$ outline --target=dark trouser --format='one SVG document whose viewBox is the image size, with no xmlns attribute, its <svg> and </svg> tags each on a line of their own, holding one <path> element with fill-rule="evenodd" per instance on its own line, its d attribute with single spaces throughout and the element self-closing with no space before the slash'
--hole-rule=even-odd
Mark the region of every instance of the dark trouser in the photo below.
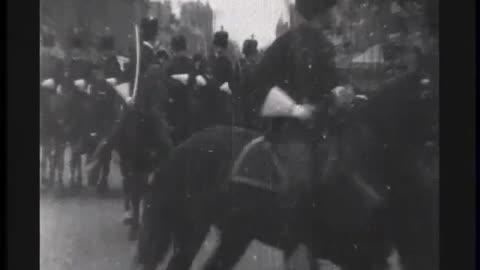
<svg viewBox="0 0 480 270">
<path fill-rule="evenodd" d="M 314 178 L 313 171 L 314 166 L 313 162 L 314 156 L 314 149 L 310 143 L 297 140 L 288 141 L 274 142 L 273 147 L 274 155 L 277 157 L 280 167 L 284 168 L 287 175 L 282 190 L 284 190 L 281 195 L 283 203 L 290 207 L 294 207 L 299 206 L 299 204 L 307 203 L 310 201 L 312 188 L 312 182 Z"/>
<path fill-rule="evenodd" d="M 285 168 L 287 175 L 284 190 L 282 197 L 284 197 L 283 202 L 292 205 L 306 204 L 309 205 L 313 202 L 313 191 L 318 189 L 318 186 L 323 184 L 330 180 L 337 171 L 335 167 L 338 163 L 338 145 L 337 138 L 333 136 L 322 138 L 322 134 L 319 133 L 319 138 L 314 140 L 295 136 L 272 141 L 273 151 L 281 167 Z"/>
</svg>

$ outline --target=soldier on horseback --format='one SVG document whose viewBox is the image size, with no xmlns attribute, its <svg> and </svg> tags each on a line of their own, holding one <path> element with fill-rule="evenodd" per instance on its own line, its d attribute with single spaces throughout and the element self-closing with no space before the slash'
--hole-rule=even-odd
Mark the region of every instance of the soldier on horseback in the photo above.
<svg viewBox="0 0 480 270">
<path fill-rule="evenodd" d="M 235 76 L 236 86 L 234 90 L 234 104 L 236 116 L 236 126 L 243 126 L 254 129 L 258 128 L 258 121 L 254 121 L 258 118 L 258 114 L 248 106 L 248 101 L 249 91 L 252 91 L 253 87 L 252 82 L 254 70 L 259 61 L 258 48 L 258 42 L 253 37 L 244 41 L 242 49 L 243 57 L 238 62 L 235 67 Z"/>
<path fill-rule="evenodd" d="M 46 185 L 50 184 L 53 177 L 53 165 L 52 146 L 52 133 L 55 125 L 52 125 L 53 117 L 49 116 L 50 108 L 49 99 L 54 95 L 61 93 L 61 87 L 63 79 L 63 60 L 54 52 L 55 44 L 55 34 L 45 31 L 41 35 L 40 62 L 40 138 L 42 159 L 41 162 L 41 171 L 42 175 L 41 180 L 42 184 Z M 48 177 L 45 175 L 48 163 L 50 161 L 50 176 Z"/>
<path fill-rule="evenodd" d="M 71 179 L 72 188 L 80 188 L 82 179 L 82 167 L 81 154 L 86 153 L 86 139 L 89 135 L 89 128 L 91 121 L 86 113 L 90 111 L 90 101 L 92 88 L 93 72 L 93 62 L 88 51 L 87 42 L 87 32 L 82 27 L 75 27 L 70 42 L 71 47 L 70 54 L 67 60 L 65 88 L 67 95 L 71 96 L 71 103 L 68 121 L 69 133 L 68 140 L 71 146 L 72 156 L 70 163 Z"/>
<path fill-rule="evenodd" d="M 159 168 L 171 149 L 172 145 L 166 120 L 166 106 L 168 93 L 162 81 L 162 70 L 155 57 L 154 43 L 158 30 L 158 19 L 149 17 L 141 19 L 138 52 L 134 55 L 137 61 L 132 61 L 122 76 L 108 80 L 118 94 L 122 97 L 124 104 L 119 117 L 108 134 L 98 146 L 93 155 L 89 170 L 95 170 L 99 163 L 99 158 L 114 148 L 119 152 L 124 185 L 125 197 L 125 209 L 126 213 L 124 221 L 131 225 L 129 236 L 131 240 L 135 239 L 138 228 L 139 218 L 139 204 L 146 187 L 149 173 Z M 133 213 L 129 213 L 131 203 Z"/>
<path fill-rule="evenodd" d="M 150 156 L 157 162 L 161 155 L 168 153 L 172 145 L 168 131 L 168 127 L 165 117 L 165 113 L 167 94 L 163 85 L 160 80 L 162 79 L 160 67 L 156 60 L 154 48 L 154 43 L 158 30 L 158 19 L 149 17 L 141 19 L 140 31 L 141 35 L 140 54 L 140 61 L 137 94 L 134 101 L 134 82 L 136 65 L 133 63 L 129 65 L 123 75 L 118 78 L 108 78 L 107 82 L 112 85 L 117 92 L 124 100 L 125 107 L 121 112 L 119 117 L 104 140 L 100 143 L 92 157 L 91 167 L 93 168 L 97 165 L 98 157 L 102 156 L 105 152 L 110 152 L 114 146 L 114 142 L 118 142 L 117 138 L 122 129 L 125 125 L 125 120 L 128 115 L 135 115 L 138 123 L 138 128 L 142 130 L 148 129 L 148 138 L 144 138 L 151 147 L 150 150 Z"/>
<path fill-rule="evenodd" d="M 116 119 L 119 114 L 119 104 L 121 100 L 115 93 L 113 88 L 114 84 L 121 75 L 121 68 L 116 56 L 115 49 L 115 41 L 108 27 L 105 32 L 99 39 L 97 49 L 99 54 L 99 58 L 94 65 L 91 97 L 94 104 L 94 110 L 89 114 L 92 116 L 90 130 L 89 142 L 93 149 L 89 147 L 89 151 L 93 151 L 95 146 L 107 133 L 108 129 Z M 98 167 L 96 171 L 92 171 L 89 177 L 89 185 L 97 184 L 97 191 L 104 192 L 107 187 L 107 179 L 109 172 L 109 168 L 111 157 L 111 152 L 106 151 L 103 156 L 98 157 L 103 165 Z M 100 175 L 101 172 L 100 182 L 97 183 L 97 179 Z"/>
<path fill-rule="evenodd" d="M 233 122 L 231 118 L 232 114 L 231 100 L 232 86 L 234 77 L 233 66 L 226 54 L 229 42 L 229 36 L 228 32 L 224 31 L 222 26 L 222 29 L 214 34 L 213 40 L 214 52 L 212 56 L 208 59 L 205 78 L 207 82 L 206 89 L 209 97 L 205 106 L 207 118 L 206 120 L 205 127 L 215 125 L 229 125 Z"/>
<path fill-rule="evenodd" d="M 331 23 L 331 10 L 336 5 L 336 0 L 296 0 L 296 9 L 306 18 L 308 22 L 288 31 L 273 42 L 256 68 L 254 90 L 252 94 L 253 105 L 263 119 L 269 119 L 264 141 L 260 139 L 251 143 L 250 150 L 245 150 L 234 168 L 233 177 L 242 181 L 246 179 L 257 179 L 252 182 L 266 182 L 258 179 L 279 179 L 279 183 L 274 185 L 280 193 L 287 196 L 285 203 L 290 207 L 295 207 L 302 201 L 307 203 L 313 179 L 324 178 L 337 158 L 335 137 L 339 108 L 348 108 L 355 96 L 351 87 L 343 86 L 345 83 L 337 72 L 334 60 L 334 48 L 324 33 Z M 273 172 L 258 167 L 261 162 L 255 160 L 265 152 L 270 153 L 266 161 L 272 165 L 274 175 L 264 175 Z"/>
<path fill-rule="evenodd" d="M 166 68 L 167 82 L 169 93 L 168 116 L 169 123 L 172 127 L 172 139 L 176 145 L 186 139 L 190 135 L 192 114 L 192 94 L 193 83 L 191 74 L 194 72 L 194 66 L 192 60 L 187 54 L 187 44 L 185 36 L 181 35 L 175 35 L 171 41 L 171 48 L 173 52 L 173 56 L 170 62 Z"/>
</svg>

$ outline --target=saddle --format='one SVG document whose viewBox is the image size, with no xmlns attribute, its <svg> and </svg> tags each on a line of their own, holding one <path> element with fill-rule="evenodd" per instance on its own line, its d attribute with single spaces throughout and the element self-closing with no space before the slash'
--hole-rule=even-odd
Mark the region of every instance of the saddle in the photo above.
<svg viewBox="0 0 480 270">
<path fill-rule="evenodd" d="M 264 137 L 262 136 L 254 139 L 244 146 L 235 160 L 232 167 L 231 176 L 231 182 L 245 184 L 257 188 L 277 193 L 285 191 L 287 187 L 287 171 L 280 161 L 278 157 L 273 150 L 270 142 L 266 141 Z"/>
</svg>

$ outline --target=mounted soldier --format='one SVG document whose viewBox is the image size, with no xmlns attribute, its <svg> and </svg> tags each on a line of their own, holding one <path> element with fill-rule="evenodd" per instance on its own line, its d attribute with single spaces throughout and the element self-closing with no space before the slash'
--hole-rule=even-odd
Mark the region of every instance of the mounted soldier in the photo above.
<svg viewBox="0 0 480 270">
<path fill-rule="evenodd" d="M 231 101 L 232 89 L 234 81 L 234 77 L 233 66 L 226 54 L 229 42 L 229 36 L 228 32 L 224 31 L 222 26 L 222 29 L 214 34 L 213 40 L 214 52 L 212 56 L 207 60 L 206 71 L 206 80 L 207 84 L 205 89 L 209 97 L 206 105 L 204 103 L 208 116 L 207 122 L 204 126 L 221 125 L 232 125 L 232 110 Z"/>
<path fill-rule="evenodd" d="M 255 72 L 254 86 L 251 94 L 253 109 L 259 112 L 260 116 L 269 122 L 264 131 L 266 136 L 253 142 L 246 148 L 234 167 L 233 177 L 239 181 L 262 182 L 271 177 L 271 171 L 280 182 L 275 186 L 280 193 L 286 196 L 284 203 L 290 207 L 302 202 L 307 203 L 312 179 L 325 179 L 332 166 L 336 164 L 337 156 L 335 135 L 339 128 L 338 123 L 342 111 L 350 106 L 355 96 L 353 91 L 338 74 L 334 61 L 334 48 L 325 34 L 331 23 L 331 9 L 336 4 L 336 0 L 314 1 L 296 1 L 296 8 L 308 22 L 290 30 L 275 40 L 266 51 Z M 261 156 L 272 166 L 273 170 L 262 168 Z M 312 164 L 324 164 L 321 166 L 312 166 Z"/>
<path fill-rule="evenodd" d="M 192 76 L 190 76 L 194 70 L 194 66 L 192 60 L 187 53 L 187 44 L 185 36 L 181 35 L 175 35 L 171 41 L 171 48 L 173 52 L 173 56 L 166 68 L 166 80 L 169 91 L 168 117 L 169 123 L 172 128 L 172 138 L 175 144 L 178 144 L 187 138 L 188 138 L 191 133 L 192 105 L 193 85 Z"/>
<path fill-rule="evenodd" d="M 87 41 L 87 34 L 84 28 L 75 27 L 70 41 L 70 51 L 66 66 L 66 72 L 65 89 L 72 98 L 72 103 L 70 107 L 70 116 L 68 124 L 71 128 L 68 140 L 70 144 L 72 153 L 72 158 L 70 162 L 70 175 L 72 188 L 81 188 L 82 174 L 82 164 L 81 155 L 86 152 L 86 140 L 89 135 L 89 126 L 91 121 L 86 113 L 91 109 L 90 97 L 92 89 L 91 85 L 93 78 L 93 63 L 88 52 Z"/>
<path fill-rule="evenodd" d="M 47 185 L 51 184 L 54 178 L 55 164 L 55 160 L 52 152 L 54 145 L 54 133 L 57 128 L 55 118 L 51 113 L 55 111 L 52 97 L 61 94 L 62 90 L 63 77 L 64 69 L 63 60 L 55 53 L 54 49 L 56 44 L 55 35 L 52 33 L 45 31 L 41 35 L 40 60 L 40 129 L 41 161 L 41 182 L 43 185 Z M 49 176 L 46 175 L 47 165 L 49 165 Z"/>
<path fill-rule="evenodd" d="M 143 193 L 147 185 L 148 175 L 164 161 L 172 146 L 166 119 L 166 107 L 168 96 L 167 90 L 162 81 L 162 71 L 155 58 L 154 43 L 158 30 L 158 19 L 150 18 L 142 18 L 140 26 L 138 53 L 135 53 L 136 62 L 132 61 L 123 75 L 117 80 L 109 80 L 117 93 L 123 98 L 124 108 L 121 112 L 120 120 L 115 123 L 106 137 L 98 146 L 93 156 L 93 161 L 90 165 L 92 170 L 98 165 L 99 157 L 111 151 L 114 146 L 120 155 L 122 171 L 125 181 L 126 197 L 132 202 L 133 214 L 126 213 L 126 220 L 132 225 L 129 235 L 129 239 L 135 239 L 138 227 L 139 217 L 139 204 Z"/>
<path fill-rule="evenodd" d="M 93 72 L 92 89 L 91 93 L 92 109 L 88 112 L 84 112 L 90 116 L 91 122 L 89 129 L 88 145 L 89 153 L 92 153 L 96 146 L 107 134 L 112 124 L 117 120 L 119 114 L 121 98 L 116 95 L 112 84 L 119 79 L 122 73 L 120 65 L 115 52 L 115 42 L 109 28 L 106 28 L 104 34 L 98 39 L 97 49 L 99 56 L 98 60 L 94 63 Z M 111 151 L 106 151 L 103 156 L 99 157 L 101 164 L 96 171 L 92 171 L 89 177 L 89 185 L 97 185 L 97 191 L 103 193 L 107 187 L 107 180 L 110 169 Z"/>
<path fill-rule="evenodd" d="M 258 118 L 258 113 L 254 110 L 252 110 L 248 104 L 249 91 L 253 90 L 252 80 L 255 68 L 259 61 L 258 48 L 258 43 L 252 35 L 251 39 L 244 40 L 242 51 L 243 56 L 238 62 L 235 67 L 235 77 L 236 85 L 233 93 L 235 98 L 234 103 L 235 112 L 237 121 L 236 122 L 236 127 L 238 125 L 253 129 L 258 128 L 258 121 L 254 120 Z"/>
<path fill-rule="evenodd" d="M 165 134 L 166 130 L 165 115 L 164 108 L 167 94 L 158 89 L 165 89 L 159 85 L 161 78 L 154 76 L 160 74 L 159 64 L 157 64 L 154 49 L 154 42 L 158 29 L 158 21 L 154 18 L 143 18 L 141 24 L 141 37 L 140 60 L 138 90 L 135 102 L 132 96 L 135 73 L 135 65 L 132 59 L 121 79 L 113 78 L 109 81 L 125 102 L 126 108 L 122 112 L 122 116 L 116 123 L 107 137 L 98 147 L 94 156 L 96 157 L 102 152 L 111 149 L 114 137 L 117 135 L 125 117 L 128 112 L 137 112 L 142 124 L 148 120 L 149 125 L 152 129 L 152 134 L 149 139 L 156 141 L 161 141 L 160 145 L 164 145 L 166 149 L 161 150 L 169 149 L 170 142 L 169 137 Z M 127 91 L 123 90 L 119 85 L 126 85 Z"/>
</svg>

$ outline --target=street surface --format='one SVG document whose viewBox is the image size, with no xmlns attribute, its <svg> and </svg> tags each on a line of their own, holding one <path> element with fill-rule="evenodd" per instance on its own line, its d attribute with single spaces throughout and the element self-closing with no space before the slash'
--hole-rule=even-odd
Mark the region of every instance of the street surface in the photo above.
<svg viewBox="0 0 480 270">
<path fill-rule="evenodd" d="M 42 192 L 40 202 L 40 270 L 129 270 L 135 243 L 127 240 L 127 227 L 121 222 L 123 215 L 123 210 L 121 180 L 116 158 L 114 155 L 109 181 L 110 191 L 102 197 L 96 193 L 94 188 L 86 187 L 86 178 L 83 182 L 85 186 L 79 194 L 69 194 L 60 197 L 51 191 Z M 278 250 L 270 248 L 257 242 L 254 242 L 234 270 L 248 270 L 252 269 L 271 270 L 278 270 L 285 269 L 282 265 L 282 253 Z M 194 270 L 200 269 L 206 259 L 215 247 L 217 238 L 216 231 L 212 229 L 193 265 Z M 332 270 L 336 268 L 326 263 L 320 270 Z M 68 169 L 65 173 L 65 183 L 68 188 Z M 67 150 L 65 164 L 68 164 L 69 154 Z M 163 265 L 157 269 L 164 269 Z M 298 269 L 302 268 L 300 263 Z"/>
</svg>

